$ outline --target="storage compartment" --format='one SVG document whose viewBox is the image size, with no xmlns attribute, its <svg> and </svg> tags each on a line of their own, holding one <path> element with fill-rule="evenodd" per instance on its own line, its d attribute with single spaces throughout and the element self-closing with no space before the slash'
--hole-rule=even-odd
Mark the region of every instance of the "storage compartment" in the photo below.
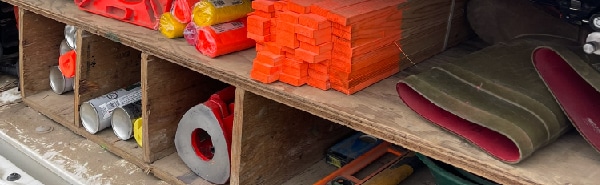
<svg viewBox="0 0 600 185">
<path fill-rule="evenodd" d="M 59 54 L 59 50 L 61 43 L 64 38 L 64 32 L 65 24 L 20 8 L 19 15 L 19 46 L 20 50 L 19 54 L 20 62 L 19 66 L 20 72 L 20 81 L 21 93 L 24 103 L 57 122 L 66 126 L 72 126 L 75 118 L 74 111 L 74 101 L 75 96 L 73 91 L 60 95 L 57 94 L 52 91 L 49 78 L 51 67 L 58 65 Z"/>
<path fill-rule="evenodd" d="M 313 115 L 238 88 L 236 92 L 236 105 L 233 134 L 235 136 L 232 142 L 232 171 L 231 184 L 280 184 L 303 172 L 316 163 L 324 159 L 325 151 L 342 138 L 347 136 L 352 130 L 343 126 Z"/>
<path fill-rule="evenodd" d="M 179 122 L 184 114 L 192 107 L 197 105 L 205 101 L 213 94 L 229 85 L 181 66 L 145 53 L 142 53 L 142 63 L 143 125 L 143 140 L 144 160 L 149 163 L 153 163 L 153 173 L 160 178 L 172 183 L 209 183 L 195 174 L 186 166 L 177 154 L 174 142 L 175 135 Z"/>
</svg>

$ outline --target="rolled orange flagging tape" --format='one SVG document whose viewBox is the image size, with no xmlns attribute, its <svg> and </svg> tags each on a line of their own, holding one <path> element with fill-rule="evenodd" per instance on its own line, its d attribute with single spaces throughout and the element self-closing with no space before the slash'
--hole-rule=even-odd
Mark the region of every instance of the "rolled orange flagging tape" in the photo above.
<svg viewBox="0 0 600 185">
<path fill-rule="evenodd" d="M 195 46 L 198 51 L 205 55 L 213 58 L 218 56 L 223 55 L 230 53 L 247 49 L 255 46 L 255 41 L 251 39 L 247 38 L 247 25 L 246 18 L 242 18 L 234 21 L 218 24 L 217 25 L 200 27 L 198 30 L 198 38 L 197 42 Z"/>
<path fill-rule="evenodd" d="M 184 114 L 178 125 L 174 141 L 178 154 L 184 163 L 196 174 L 209 182 L 217 184 L 223 184 L 229 182 L 230 172 L 230 157 L 234 110 L 235 87 L 231 86 L 212 95 L 206 102 L 193 107 Z"/>
<path fill-rule="evenodd" d="M 173 2 L 173 6 L 171 10 L 172 11 L 170 11 L 174 18 L 181 23 L 189 23 L 192 19 L 192 10 L 194 6 L 199 0 L 176 0 Z"/>
<path fill-rule="evenodd" d="M 76 54 L 75 50 L 71 50 L 71 51 L 65 53 L 59 57 L 59 66 L 60 70 L 65 77 L 70 78 L 74 77 L 75 76 L 76 68 Z"/>
</svg>

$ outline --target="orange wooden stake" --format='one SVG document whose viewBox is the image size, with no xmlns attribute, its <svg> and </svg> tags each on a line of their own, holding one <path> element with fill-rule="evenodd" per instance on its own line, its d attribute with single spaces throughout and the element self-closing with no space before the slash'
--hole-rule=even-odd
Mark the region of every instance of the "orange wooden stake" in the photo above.
<svg viewBox="0 0 600 185">
<path fill-rule="evenodd" d="M 278 21 L 277 24 L 278 25 L 277 28 L 278 30 L 282 30 L 286 32 L 293 33 L 295 33 L 295 25 L 292 23 L 282 21 Z"/>
<path fill-rule="evenodd" d="M 311 38 L 322 37 L 325 35 L 329 35 L 332 34 L 332 30 L 331 27 L 329 27 L 321 29 L 316 29 L 305 26 L 300 25 L 296 24 L 298 25 L 295 25 L 295 33 L 306 36 Z"/>
<path fill-rule="evenodd" d="M 328 73 L 325 73 L 311 69 L 308 69 L 308 75 L 310 78 L 322 81 L 327 81 L 329 80 L 329 76 Z"/>
<path fill-rule="evenodd" d="M 304 78 L 308 76 L 308 69 L 306 68 L 294 68 L 289 66 L 283 65 L 281 68 L 281 72 L 284 74 L 290 75 L 301 78 Z"/>
<path fill-rule="evenodd" d="M 280 73 L 279 78 L 280 81 L 291 85 L 294 86 L 300 86 L 305 85 L 308 79 L 307 77 L 298 77 L 291 75 L 286 74 L 284 73 Z"/>
<path fill-rule="evenodd" d="M 279 73 L 281 70 L 280 66 L 275 66 L 256 61 L 253 64 L 252 70 L 265 74 L 269 75 L 273 75 Z"/>
<path fill-rule="evenodd" d="M 323 0 L 289 0 L 288 7 L 289 10 L 294 12 L 303 14 L 308 13 L 310 13 L 310 6 L 315 3 L 322 1 Z"/>
<path fill-rule="evenodd" d="M 311 63 L 308 65 L 310 70 L 311 68 L 312 70 L 327 74 L 329 73 L 329 69 L 331 65 L 331 60 L 325 60 L 325 61 L 317 63 Z"/>
<path fill-rule="evenodd" d="M 275 2 L 274 1 L 262 0 L 254 0 L 252 3 L 252 7 L 254 10 L 258 10 L 266 12 L 273 12 L 275 11 L 275 7 L 274 6 Z"/>
<path fill-rule="evenodd" d="M 274 9 L 278 11 L 287 11 L 288 9 L 287 4 L 289 3 L 286 1 L 275 1 L 274 4 Z"/>
<path fill-rule="evenodd" d="M 277 12 L 278 19 L 284 22 L 286 22 L 296 24 L 298 23 L 298 20 L 299 14 L 292 12 L 288 11 L 284 11 L 282 12 Z"/>
<path fill-rule="evenodd" d="M 271 25 L 271 19 L 253 15 L 247 17 L 248 28 L 248 32 L 251 33 L 259 35 L 266 35 L 270 33 Z"/>
<path fill-rule="evenodd" d="M 315 29 L 322 29 L 326 28 L 331 27 L 331 22 L 326 19 L 325 17 L 315 14 L 301 14 L 298 18 L 298 22 L 300 25 L 309 27 Z"/>
<path fill-rule="evenodd" d="M 268 64 L 274 66 L 280 66 L 283 58 L 285 58 L 281 55 L 277 55 L 271 52 L 262 50 L 264 51 L 257 52 L 257 54 L 255 60 L 255 61 L 259 61 L 265 64 Z"/>
<path fill-rule="evenodd" d="M 349 95 L 353 94 L 373 84 L 390 76 L 398 72 L 399 72 L 399 68 L 395 68 L 390 70 L 382 72 L 379 72 L 375 74 L 366 80 L 357 83 L 351 86 L 341 85 L 335 84 L 330 79 L 331 87 L 332 88 L 345 94 Z"/>
<path fill-rule="evenodd" d="M 258 52 L 264 50 L 264 49 L 265 45 L 264 47 L 263 43 L 258 43 L 257 41 L 255 48 L 256 51 Z"/>
<path fill-rule="evenodd" d="M 406 2 L 406 0 L 369 0 L 371 1 L 366 1 L 349 6 L 333 10 L 331 10 L 327 17 L 330 21 L 338 23 L 342 25 L 347 26 L 359 21 L 364 20 L 370 18 L 375 18 L 377 14 L 381 11 L 394 10 L 398 10 L 398 6 Z"/>
<path fill-rule="evenodd" d="M 321 54 L 330 51 L 332 51 L 333 47 L 333 43 L 331 42 L 327 42 L 317 46 L 304 42 L 300 42 L 300 48 L 311 52 L 317 54 Z"/>
<path fill-rule="evenodd" d="M 252 16 L 253 15 L 259 16 L 265 18 L 270 18 L 275 17 L 275 12 L 266 12 L 258 10 L 254 10 L 256 11 L 252 12 Z"/>
<path fill-rule="evenodd" d="M 250 75 L 252 79 L 259 81 L 263 83 L 272 83 L 278 80 L 280 75 L 280 73 L 275 74 L 271 75 L 266 74 L 253 70 L 251 70 Z"/>
<path fill-rule="evenodd" d="M 332 38 L 332 35 L 330 34 L 317 35 L 313 38 L 298 34 L 296 37 L 299 41 L 314 45 L 319 45 L 323 44 L 327 42 L 331 42 Z"/>
<path fill-rule="evenodd" d="M 329 11 L 353 5 L 368 0 L 326 0 L 319 2 L 315 3 L 310 7 L 311 13 L 313 13 L 326 17 L 329 12 Z"/>
<path fill-rule="evenodd" d="M 306 50 L 299 48 L 295 50 L 295 57 L 303 60 L 309 63 L 316 63 L 321 62 L 326 60 L 331 59 L 331 51 L 326 52 L 322 54 L 316 54 Z"/>
<path fill-rule="evenodd" d="M 269 51 L 274 54 L 279 55 L 285 55 L 284 51 L 282 50 L 281 46 L 277 45 L 275 42 L 264 42 L 265 50 Z"/>
<path fill-rule="evenodd" d="M 327 81 L 323 81 L 309 77 L 307 83 L 309 86 L 317 88 L 323 90 L 329 90 L 331 87 L 330 83 L 327 79 Z"/>
<path fill-rule="evenodd" d="M 286 58 L 285 60 L 284 58 L 283 65 L 286 66 L 302 70 L 306 70 L 307 72 L 309 64 L 300 60 L 292 58 Z"/>
<path fill-rule="evenodd" d="M 279 45 L 284 46 L 291 48 L 295 48 L 294 49 L 299 47 L 299 42 L 296 37 L 296 34 L 292 32 L 288 32 L 281 30 L 277 30 L 276 34 L 276 38 L 275 42 Z"/>
<path fill-rule="evenodd" d="M 247 33 L 247 38 L 253 39 L 255 41 L 259 43 L 268 42 L 269 42 L 271 37 L 269 36 L 271 35 L 267 35 L 263 36 L 255 34 L 249 33 Z"/>
</svg>

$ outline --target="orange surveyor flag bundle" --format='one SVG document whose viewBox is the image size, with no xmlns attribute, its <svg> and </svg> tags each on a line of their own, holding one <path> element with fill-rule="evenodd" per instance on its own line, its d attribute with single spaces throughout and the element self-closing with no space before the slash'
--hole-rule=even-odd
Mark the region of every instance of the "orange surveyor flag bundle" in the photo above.
<svg viewBox="0 0 600 185">
<path fill-rule="evenodd" d="M 254 40 L 247 38 L 247 23 L 246 18 L 242 18 L 231 22 L 227 22 L 209 26 L 200 27 L 197 31 L 197 41 L 195 46 L 198 51 L 205 55 L 213 58 L 218 56 L 227 54 L 238 51 L 244 50 L 250 48 L 254 46 L 256 42 Z"/>
<path fill-rule="evenodd" d="M 67 78 L 71 78 L 75 76 L 76 68 L 76 54 L 75 50 L 71 50 L 71 51 L 65 53 L 59 57 L 59 68 L 63 75 L 64 76 Z"/>
</svg>

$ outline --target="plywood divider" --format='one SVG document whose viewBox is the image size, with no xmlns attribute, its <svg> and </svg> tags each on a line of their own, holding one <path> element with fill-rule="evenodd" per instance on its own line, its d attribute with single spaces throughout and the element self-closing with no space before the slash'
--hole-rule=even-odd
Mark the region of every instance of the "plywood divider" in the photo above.
<svg viewBox="0 0 600 185">
<path fill-rule="evenodd" d="M 192 107 L 207 100 L 212 94 L 227 86 L 226 84 L 181 66 L 159 58 L 143 53 L 142 56 L 142 69 L 143 109 L 143 146 L 145 153 L 144 160 L 149 163 L 169 155 L 175 152 L 174 139 L 178 124 L 183 115 Z"/>
<path fill-rule="evenodd" d="M 79 116 L 79 106 L 84 102 L 103 95 L 118 89 L 123 88 L 135 83 L 140 82 L 141 78 L 141 69 L 140 65 L 141 57 L 141 52 L 137 50 L 97 35 L 91 34 L 78 28 L 77 33 L 77 46 L 76 50 L 77 54 L 76 66 L 77 66 L 75 81 L 75 126 L 81 127 Z"/>
<path fill-rule="evenodd" d="M 235 112 L 232 146 L 232 169 L 231 184 L 280 184 L 297 175 L 324 158 L 326 149 L 342 138 L 348 135 L 352 130 L 348 128 L 313 115 L 238 88 L 236 89 Z"/>
</svg>

